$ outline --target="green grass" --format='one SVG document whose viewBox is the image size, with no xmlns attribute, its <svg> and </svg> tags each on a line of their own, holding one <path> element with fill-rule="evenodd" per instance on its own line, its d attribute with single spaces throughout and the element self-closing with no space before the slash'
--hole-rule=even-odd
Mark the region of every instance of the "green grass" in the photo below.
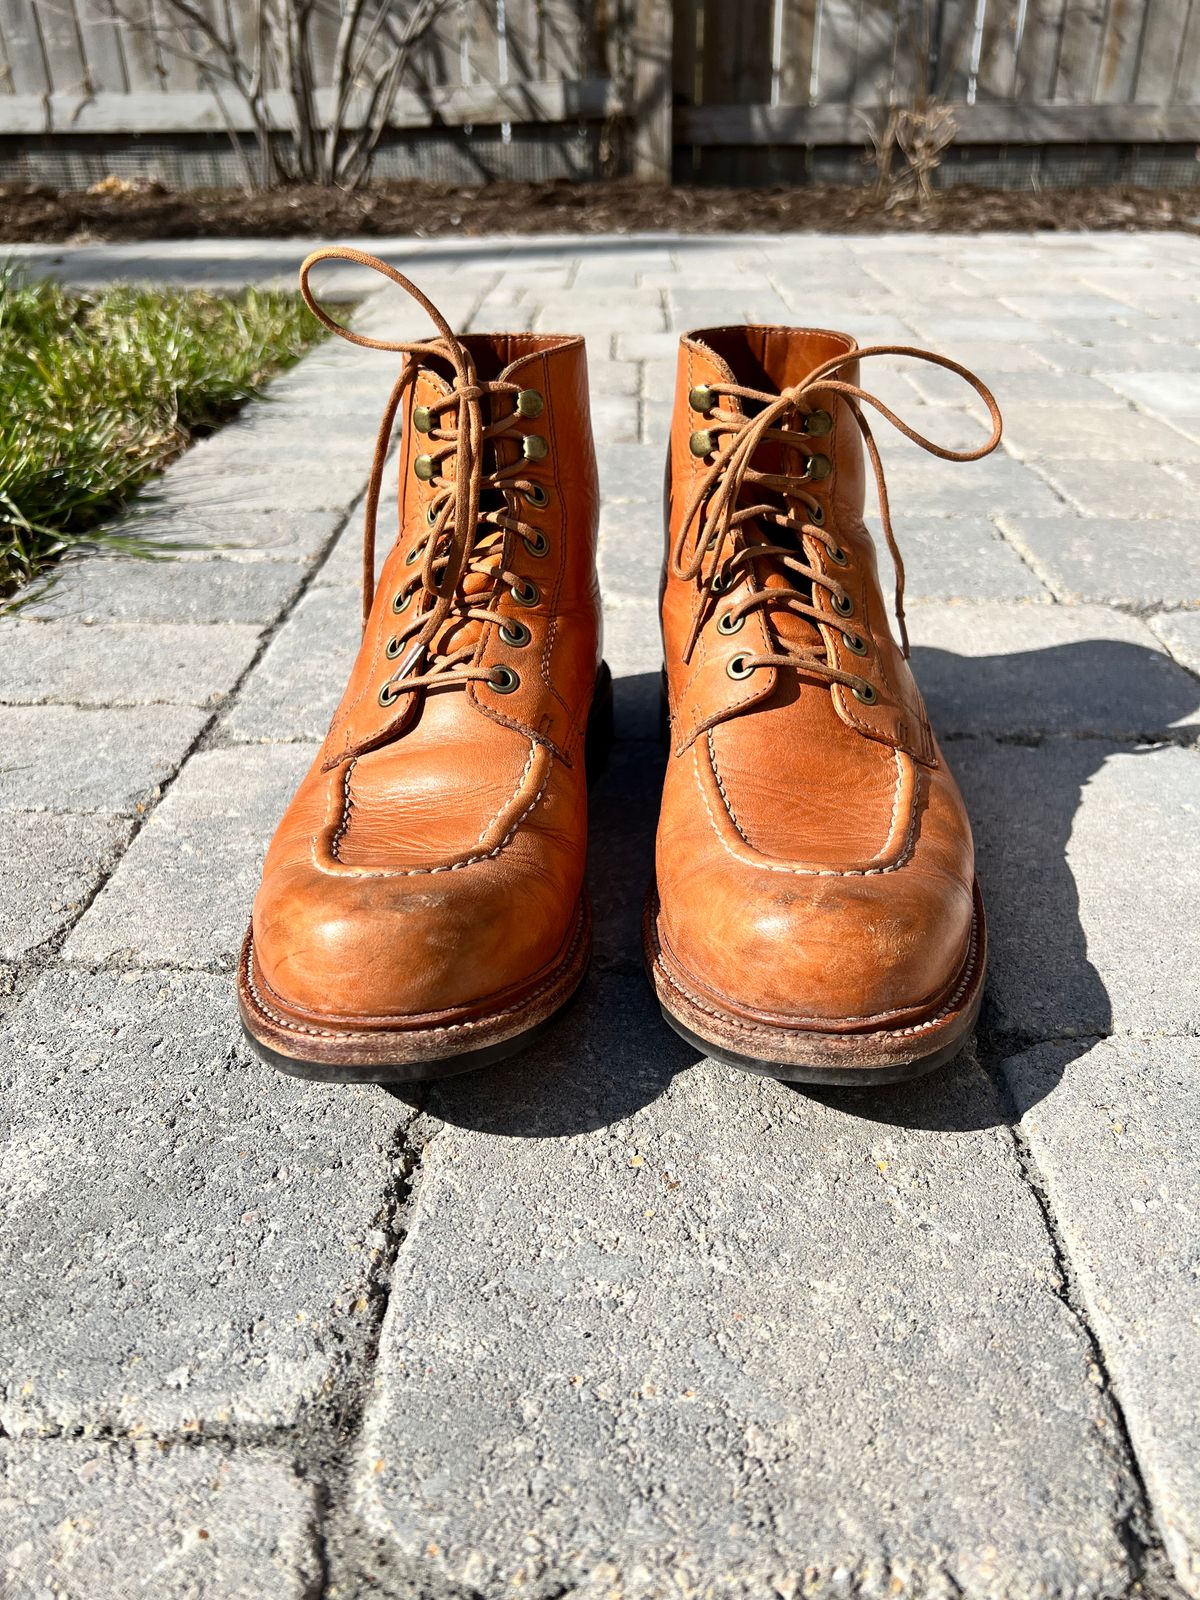
<svg viewBox="0 0 1200 1600">
<path fill-rule="evenodd" d="M 68 292 L 52 282 L 28 280 L 12 268 L 0 270 L 0 597 L 43 573 L 74 547 L 99 543 L 147 551 L 127 527 L 122 533 L 101 527 L 126 511 L 136 490 L 193 439 L 217 428 L 275 372 L 291 364 L 324 333 L 292 293 L 249 290 L 235 295 L 118 286 L 98 293 Z"/>
</svg>

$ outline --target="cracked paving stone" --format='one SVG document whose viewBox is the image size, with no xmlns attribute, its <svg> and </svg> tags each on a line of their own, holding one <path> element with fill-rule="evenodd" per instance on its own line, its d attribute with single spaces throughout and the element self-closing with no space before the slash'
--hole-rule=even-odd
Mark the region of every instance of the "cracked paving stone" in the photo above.
<svg viewBox="0 0 1200 1600">
<path fill-rule="evenodd" d="M 86 964 L 120 961 L 139 966 L 202 966 L 235 962 L 244 936 L 264 854 L 281 814 L 316 752 L 316 746 L 287 744 L 204 751 L 193 757 L 122 861 L 119 869 L 76 928 L 64 948 L 65 959 Z"/>
<path fill-rule="evenodd" d="M 17 961 L 69 924 L 119 856 L 130 835 L 129 820 L 105 815 L 65 815 L 46 812 L 0 812 L 0 960 Z"/>
<path fill-rule="evenodd" d="M 1121 1402 L 1168 1554 L 1188 1595 L 1200 1595 L 1200 1467 L 1195 1424 L 1200 1405 L 1200 1274 L 1197 1270 L 1195 1218 L 1200 1205 L 1200 1172 L 1193 1134 L 1200 1116 L 1200 1042 L 1177 1039 L 1109 1039 L 1086 1047 L 1050 1043 L 1010 1058 L 1002 1066 L 1088 1311 Z"/>
<path fill-rule="evenodd" d="M 0 706 L 0 803 L 6 808 L 59 812 L 84 811 L 141 812 L 159 795 L 159 786 L 173 774 L 205 724 L 208 714 L 194 707 L 178 706 L 84 709 L 67 706 Z"/>
<path fill-rule="evenodd" d="M 307 1600 L 319 1582 L 320 1564 L 313 1492 L 282 1459 L 271 1455 L 230 1456 L 210 1447 L 178 1446 L 165 1450 L 151 1440 L 132 1447 L 88 1440 L 56 1440 L 48 1443 L 0 1445 L 0 1591 L 10 1600 L 121 1600 L 135 1594 L 170 1600 Z"/>
<path fill-rule="evenodd" d="M 1068 1305 L 1037 1201 L 1024 1181 L 993 1090 L 971 1059 L 901 1092 L 812 1094 L 704 1062 L 664 1028 L 640 979 L 594 977 L 568 1019 L 522 1064 L 438 1085 L 427 1109 L 445 1123 L 426 1146 L 393 1282 L 355 1487 L 360 1535 L 404 1595 L 454 1592 L 649 1596 L 896 1595 L 1002 1597 L 1124 1594 L 1132 1574 L 1120 1531 L 1137 1495 L 1106 1398 L 1089 1376 L 1090 1345 Z"/>
<path fill-rule="evenodd" d="M 284 1426 L 330 1394 L 369 1335 L 374 1264 L 388 1242 L 380 1224 L 397 1180 L 392 1141 L 401 1114 L 383 1091 L 299 1084 L 257 1061 L 240 1042 L 232 980 L 200 973 L 97 973 L 83 982 L 76 972 L 48 972 L 12 1014 L 0 1039 L 8 1129 L 0 1169 L 0 1252 L 5 1290 L 0 1310 L 0 1427 L 11 1436 L 75 1430 L 227 1434 L 243 1426 Z"/>
<path fill-rule="evenodd" d="M 1200 1031 L 1200 1004 L 1195 983 L 1196 943 L 1182 934 L 1193 928 L 1200 885 L 1200 755 L 1184 748 L 1119 745 L 1098 739 L 1052 740 L 1038 746 L 970 740 L 956 741 L 946 751 L 971 816 L 989 928 L 989 968 L 985 1020 L 1001 1037 L 1020 1041 L 1146 1031 Z"/>
</svg>

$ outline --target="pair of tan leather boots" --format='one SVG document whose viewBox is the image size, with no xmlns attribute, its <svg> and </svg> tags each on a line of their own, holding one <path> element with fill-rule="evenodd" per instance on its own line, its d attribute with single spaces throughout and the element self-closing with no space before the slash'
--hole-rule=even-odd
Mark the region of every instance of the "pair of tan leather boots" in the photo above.
<svg viewBox="0 0 1200 1600">
<path fill-rule="evenodd" d="M 525 1046 L 572 996 L 587 970 L 591 936 L 585 877 L 588 778 L 611 740 L 612 708 L 595 564 L 598 494 L 583 339 L 541 334 L 455 335 L 436 309 L 401 273 L 353 250 L 323 249 L 303 264 L 300 288 L 317 317 L 352 341 L 404 355 L 378 437 L 367 505 L 361 649 L 329 734 L 273 838 L 239 966 L 242 1022 L 260 1054 L 295 1076 L 347 1081 L 412 1082 L 486 1066 Z M 864 448 L 875 472 L 886 539 L 895 560 L 901 637 L 903 576 L 866 403 L 934 454 L 970 461 L 999 443 L 1000 415 L 985 385 L 948 359 L 899 347 L 860 348 L 840 332 L 729 325 L 681 337 L 668 462 L 666 559 L 661 594 L 668 759 L 643 935 L 646 964 L 667 1021 L 702 1051 L 737 1066 L 803 1082 L 863 1083 L 911 1078 L 953 1057 L 974 1024 L 983 984 L 985 931 L 968 819 L 907 664 L 889 629 L 864 512 Z M 977 451 L 948 451 L 915 433 L 858 383 L 861 358 L 911 354 L 956 371 L 986 400 L 992 435 Z M 409 291 L 432 317 L 438 336 L 417 344 L 371 341 L 342 327 L 313 299 L 308 273 L 329 258 L 371 266 Z M 375 584 L 375 517 L 397 413 L 401 415 L 399 534 Z"/>
</svg>

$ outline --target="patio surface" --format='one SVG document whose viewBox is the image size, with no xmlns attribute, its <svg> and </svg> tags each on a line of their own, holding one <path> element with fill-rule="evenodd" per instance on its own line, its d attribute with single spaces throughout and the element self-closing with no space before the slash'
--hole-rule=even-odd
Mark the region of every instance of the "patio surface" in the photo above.
<svg viewBox="0 0 1200 1600">
<path fill-rule="evenodd" d="M 356 647 L 358 507 L 394 358 L 326 345 L 164 477 L 150 524 L 180 555 L 160 564 L 90 558 L 0 629 L 0 955 L 10 975 L 0 1014 L 10 1129 L 0 1164 L 0 1592 L 7 1597 L 526 1600 L 1200 1596 L 1200 931 L 1200 237 L 1104 236 L 399 241 L 370 247 L 407 268 L 458 325 L 586 332 L 604 505 L 600 562 L 620 741 L 592 805 L 596 958 L 580 1002 L 530 1057 L 417 1095 L 297 1084 L 260 1065 L 239 1038 L 231 977 L 265 842 L 331 715 Z M 661 1023 L 640 968 L 637 916 L 651 864 L 661 758 L 656 740 L 661 473 L 677 331 L 722 319 L 822 324 L 951 353 L 993 384 L 1008 423 L 1004 450 L 974 467 L 938 462 L 878 425 L 909 586 L 915 669 L 973 818 L 993 938 L 988 1001 L 975 1050 L 924 1083 L 885 1091 L 804 1093 L 699 1060 Z M 130 276 L 204 283 L 293 282 L 302 242 L 14 250 L 78 283 Z M 899 361 L 868 364 L 863 378 L 920 430 L 955 446 L 983 434 L 967 391 L 946 373 Z M 424 331 L 404 297 L 350 271 L 337 280 L 375 334 Z"/>
</svg>

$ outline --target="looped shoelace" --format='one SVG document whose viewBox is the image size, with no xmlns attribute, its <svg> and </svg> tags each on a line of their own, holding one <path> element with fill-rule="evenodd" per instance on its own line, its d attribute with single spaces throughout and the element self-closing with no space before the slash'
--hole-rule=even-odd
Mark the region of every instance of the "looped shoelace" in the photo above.
<svg viewBox="0 0 1200 1600">
<path fill-rule="evenodd" d="M 700 581 L 702 597 L 683 656 L 689 660 L 717 595 L 735 584 L 744 569 L 756 580 L 756 564 L 766 557 L 803 581 L 807 587 L 768 588 L 757 582 L 728 613 L 727 629 L 732 632 L 750 612 L 776 605 L 828 627 L 837 621 L 813 604 L 814 586 L 828 590 L 837 608 L 851 599 L 839 578 L 804 561 L 802 545 L 746 541 L 738 532 L 749 522 L 764 522 L 820 541 L 836 564 L 845 560 L 832 530 L 827 528 L 820 500 L 805 485 L 812 481 L 803 425 L 821 395 L 841 394 L 857 423 L 874 472 L 883 530 L 896 574 L 896 613 L 904 655 L 910 654 L 904 614 L 904 566 L 892 527 L 886 483 L 877 445 L 859 402 L 871 405 L 910 440 L 942 459 L 965 462 L 986 457 L 1000 442 L 1002 422 L 997 402 L 982 380 L 952 359 L 912 347 L 882 344 L 855 350 L 820 363 L 798 385 L 773 394 L 733 383 L 707 383 L 710 396 L 736 398 L 759 409 L 750 417 L 719 407 L 705 415 L 705 430 L 718 437 L 718 456 L 697 484 L 670 554 L 672 573 L 681 580 Z M 892 354 L 941 366 L 964 379 L 986 403 L 992 425 L 991 437 L 977 449 L 956 452 L 922 436 L 867 390 L 833 375 L 852 362 Z M 741 656 L 742 670 L 773 666 L 793 667 L 820 679 L 874 695 L 871 683 L 832 664 L 819 644 Z M 770 443 L 806 454 L 804 472 L 764 472 L 752 466 L 758 447 Z M 802 502 L 811 515 L 802 521 L 773 502 L 738 505 L 746 484 Z M 704 510 L 699 535 L 689 556 L 689 534 Z M 781 426 L 794 417 L 801 419 L 799 430 Z M 729 449 L 720 449 L 719 437 L 732 439 Z"/>
<path fill-rule="evenodd" d="M 439 653 L 435 642 L 463 622 L 474 621 L 485 626 L 504 622 L 503 617 L 464 592 L 470 575 L 481 577 L 493 597 L 504 586 L 516 587 L 522 580 L 504 565 L 508 535 L 540 540 L 540 532 L 510 510 L 510 494 L 531 495 L 540 487 L 525 475 L 521 457 L 503 468 L 486 466 L 487 448 L 518 424 L 516 410 L 492 423 L 485 422 L 484 401 L 494 396 L 517 396 L 521 386 L 500 380 L 480 382 L 471 356 L 435 305 L 403 274 L 376 257 L 347 247 L 329 246 L 311 253 L 300 267 L 300 289 L 307 306 L 324 326 L 354 345 L 404 355 L 404 365 L 390 393 L 377 434 L 365 506 L 362 573 L 362 621 L 366 629 L 374 601 L 377 516 L 383 476 L 397 413 L 421 366 L 438 357 L 449 363 L 455 375 L 450 394 L 426 407 L 430 415 L 427 453 L 431 464 L 428 537 L 422 542 L 420 565 L 392 603 L 397 616 L 407 611 L 414 596 L 423 596 L 426 602 L 389 642 L 387 655 L 399 663 L 379 693 L 384 706 L 412 690 L 453 682 L 490 679 L 490 670 L 472 664 L 478 641 Z M 410 294 L 432 319 L 440 337 L 424 341 L 381 341 L 355 332 L 328 314 L 313 295 L 308 278 L 313 267 L 328 260 L 346 261 L 375 270 Z M 485 509 L 481 502 L 484 490 L 502 491 L 504 507 Z M 453 411 L 453 426 L 438 425 L 436 420 Z M 426 671 L 412 672 L 425 659 Z"/>
</svg>

